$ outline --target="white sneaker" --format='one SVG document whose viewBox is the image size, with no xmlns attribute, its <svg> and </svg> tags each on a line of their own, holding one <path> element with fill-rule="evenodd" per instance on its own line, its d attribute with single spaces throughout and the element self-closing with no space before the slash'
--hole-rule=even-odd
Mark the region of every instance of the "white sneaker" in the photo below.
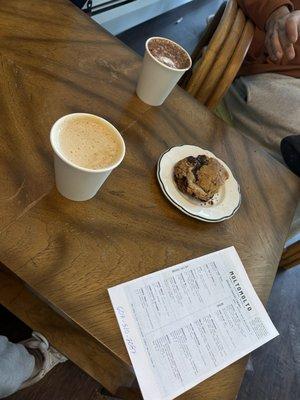
<svg viewBox="0 0 300 400">
<path fill-rule="evenodd" d="M 50 345 L 47 339 L 41 334 L 37 332 L 33 331 L 32 334 L 32 338 L 26 340 L 19 343 L 24 345 L 30 354 L 34 356 L 35 360 L 35 366 L 31 377 L 27 380 L 21 385 L 20 389 L 30 386 L 41 380 L 46 374 L 58 364 L 67 361 L 67 358 L 60 353 Z"/>
</svg>

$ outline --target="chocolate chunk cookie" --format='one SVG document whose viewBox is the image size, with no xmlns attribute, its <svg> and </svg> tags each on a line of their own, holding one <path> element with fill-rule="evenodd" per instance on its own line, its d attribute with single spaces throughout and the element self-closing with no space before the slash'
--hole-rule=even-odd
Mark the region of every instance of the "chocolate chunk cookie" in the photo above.
<svg viewBox="0 0 300 400">
<path fill-rule="evenodd" d="M 174 168 L 174 178 L 178 188 L 181 192 L 186 193 L 202 201 L 208 201 L 214 196 L 229 177 L 227 170 L 214 158 L 208 157 L 204 155 L 198 155 L 197 157 L 189 156 L 179 161 Z"/>
</svg>

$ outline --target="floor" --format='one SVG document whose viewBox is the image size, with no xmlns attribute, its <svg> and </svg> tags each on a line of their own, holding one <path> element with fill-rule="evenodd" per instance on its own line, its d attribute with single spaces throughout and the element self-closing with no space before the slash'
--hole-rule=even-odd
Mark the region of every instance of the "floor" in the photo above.
<svg viewBox="0 0 300 400">
<path fill-rule="evenodd" d="M 256 351 L 251 355 L 240 391 L 237 400 L 300 400 L 300 289 L 300 266 L 287 271 L 280 271 L 277 275 L 267 307 L 269 313 L 275 325 L 280 332 L 280 336 Z M 223 0 L 196 0 L 191 3 L 163 15 L 119 35 L 119 39 L 135 50 L 139 54 L 143 55 L 145 39 L 151 36 L 164 36 L 176 41 L 191 52 L 196 44 L 205 25 L 206 18 L 215 12 Z M 58 366 L 38 384 L 13 395 L 7 399 L 12 400 L 107 400 L 112 398 L 106 396 L 105 392 L 101 386 L 72 363 L 68 362 Z M 9 336 L 10 340 L 16 342 L 30 336 L 30 329 L 0 305 L 0 334 Z"/>
<path fill-rule="evenodd" d="M 197 43 L 201 34 L 206 26 L 206 18 L 215 13 L 224 0 L 194 0 L 194 1 L 162 15 L 145 22 L 119 35 L 118 38 L 139 54 L 144 55 L 144 47 L 146 39 L 152 36 L 163 36 L 175 41 L 181 45 L 191 54 Z"/>
<path fill-rule="evenodd" d="M 286 271 L 278 271 L 267 306 L 267 311 L 280 334 L 281 335 L 254 352 L 253 352 L 248 363 L 243 382 L 237 400 L 300 400 L 300 394 L 300 292 L 299 288 L 300 284 L 300 266 L 298 266 Z"/>
</svg>

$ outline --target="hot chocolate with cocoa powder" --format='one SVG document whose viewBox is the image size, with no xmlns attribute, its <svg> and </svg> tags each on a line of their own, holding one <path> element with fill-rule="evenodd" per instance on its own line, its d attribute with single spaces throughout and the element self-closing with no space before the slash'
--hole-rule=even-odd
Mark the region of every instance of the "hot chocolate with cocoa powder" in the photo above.
<svg viewBox="0 0 300 400">
<path fill-rule="evenodd" d="M 171 68 L 178 69 L 184 69 L 189 68 L 190 64 L 190 59 L 184 50 L 180 46 L 173 42 L 167 39 L 163 38 L 154 38 L 148 41 L 148 49 L 152 56 L 158 61 L 167 66 Z"/>
</svg>

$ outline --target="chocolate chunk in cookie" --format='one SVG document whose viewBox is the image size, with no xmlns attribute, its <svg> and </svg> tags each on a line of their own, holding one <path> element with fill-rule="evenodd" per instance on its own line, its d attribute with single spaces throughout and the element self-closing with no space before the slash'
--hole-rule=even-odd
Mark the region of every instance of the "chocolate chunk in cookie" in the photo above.
<svg viewBox="0 0 300 400">
<path fill-rule="evenodd" d="M 178 188 L 181 192 L 186 193 L 202 201 L 208 201 L 214 196 L 229 177 L 227 170 L 214 158 L 203 155 L 198 155 L 197 157 L 189 156 L 179 161 L 174 168 L 174 178 Z"/>
</svg>

